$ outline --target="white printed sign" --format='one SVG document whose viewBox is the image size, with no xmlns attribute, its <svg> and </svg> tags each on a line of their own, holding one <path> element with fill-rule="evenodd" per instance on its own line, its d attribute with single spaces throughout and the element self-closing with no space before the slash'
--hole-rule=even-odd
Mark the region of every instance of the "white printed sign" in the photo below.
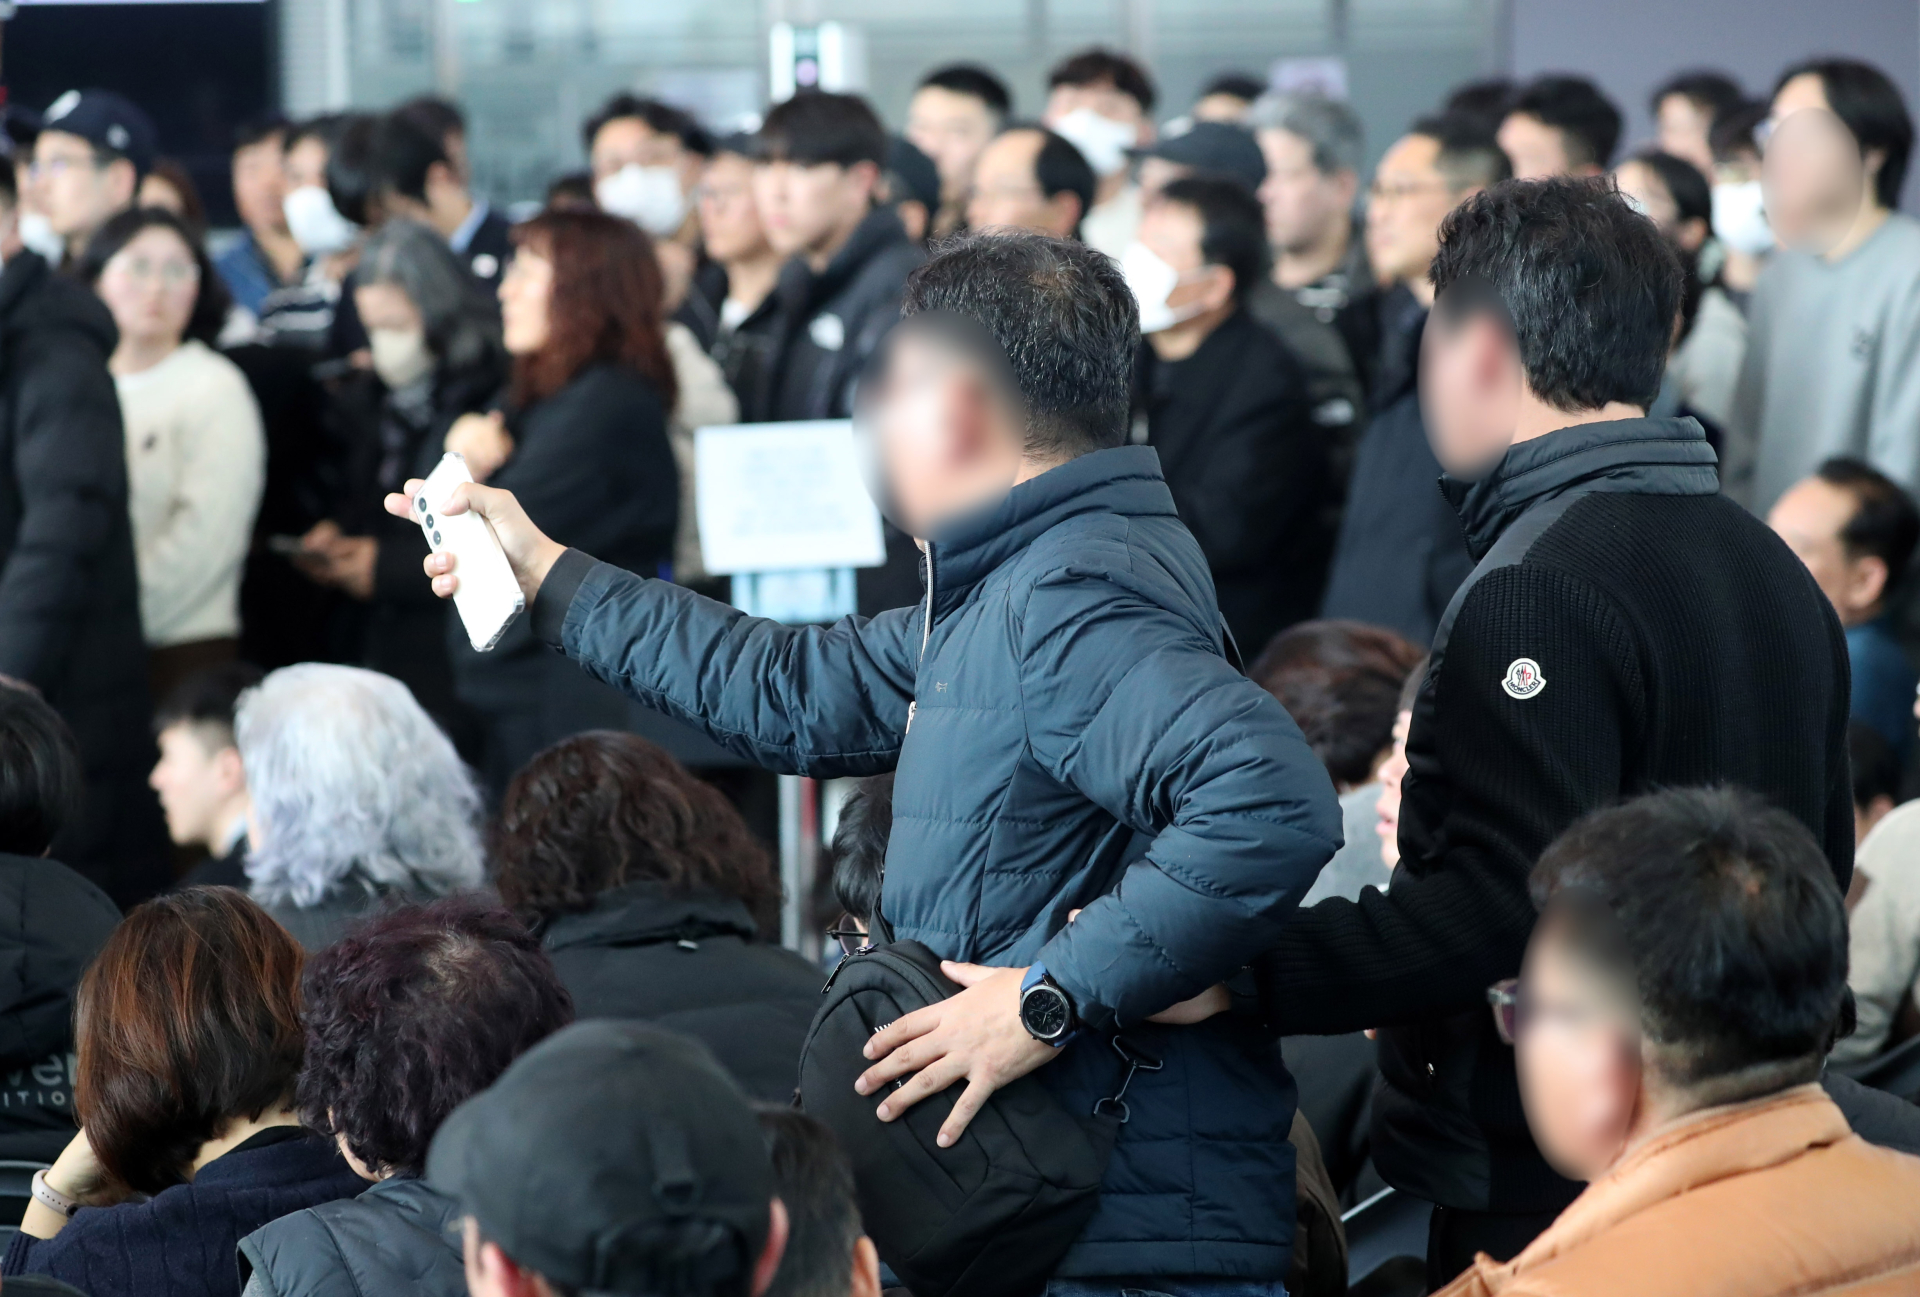
<svg viewBox="0 0 1920 1297">
<path fill-rule="evenodd" d="M 881 520 L 862 479 L 851 421 L 839 420 L 709 426 L 695 430 L 695 494 L 703 563 L 709 574 L 726 575 L 810 569 L 880 566 L 886 559 Z"/>
</svg>

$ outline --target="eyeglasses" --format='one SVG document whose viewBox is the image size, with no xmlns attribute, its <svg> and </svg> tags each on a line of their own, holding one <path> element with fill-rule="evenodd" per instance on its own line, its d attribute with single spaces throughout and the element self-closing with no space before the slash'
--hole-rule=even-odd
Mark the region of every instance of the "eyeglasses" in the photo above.
<svg viewBox="0 0 1920 1297">
<path fill-rule="evenodd" d="M 172 261 L 153 262 L 143 258 L 124 260 L 116 258 L 109 262 L 109 269 L 140 285 L 158 281 L 165 288 L 176 289 L 198 283 L 199 269 L 192 262 Z"/>
<path fill-rule="evenodd" d="M 1587 1021 L 1597 1016 L 1597 1011 L 1588 1006 L 1563 1003 L 1547 1003 L 1530 994 L 1519 978 L 1510 978 L 1497 982 L 1487 989 L 1486 996 L 1492 1011 L 1497 1032 L 1504 1043 L 1511 1046 L 1542 1019 L 1551 1018 L 1573 1023 Z"/>
<path fill-rule="evenodd" d="M 858 924 L 857 920 L 849 913 L 843 912 L 833 927 L 825 935 L 839 942 L 844 954 L 850 956 L 872 946 L 872 935 Z"/>
<path fill-rule="evenodd" d="M 1371 200 L 1376 202 L 1401 200 L 1435 190 L 1445 190 L 1449 188 L 1446 181 L 1439 179 L 1422 182 L 1406 182 L 1387 185 L 1376 179 L 1369 187 L 1368 193 Z"/>
<path fill-rule="evenodd" d="M 32 161 L 27 168 L 29 179 L 36 180 L 60 176 L 83 167 L 99 170 L 106 164 L 96 156 L 67 155 Z"/>
</svg>

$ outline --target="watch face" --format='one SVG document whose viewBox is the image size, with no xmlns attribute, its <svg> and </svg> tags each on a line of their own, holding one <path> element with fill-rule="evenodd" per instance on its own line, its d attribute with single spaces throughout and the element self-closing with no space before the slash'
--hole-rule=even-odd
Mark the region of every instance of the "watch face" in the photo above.
<svg viewBox="0 0 1920 1297">
<path fill-rule="evenodd" d="M 1023 1022 L 1030 1034 L 1039 1040 L 1050 1040 L 1061 1035 L 1068 1027 L 1069 1011 L 1065 995 L 1051 986 L 1040 985 L 1031 989 L 1023 1000 L 1021 1009 Z"/>
</svg>

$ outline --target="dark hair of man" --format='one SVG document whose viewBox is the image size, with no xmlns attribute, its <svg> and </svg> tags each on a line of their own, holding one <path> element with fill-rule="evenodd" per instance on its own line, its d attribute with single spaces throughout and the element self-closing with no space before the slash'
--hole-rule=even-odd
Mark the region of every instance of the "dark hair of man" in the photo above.
<svg viewBox="0 0 1920 1297">
<path fill-rule="evenodd" d="M 615 95 L 582 124 L 583 145 L 589 154 L 601 129 L 612 121 L 629 118 L 641 120 L 656 134 L 675 137 L 686 151 L 709 157 L 712 152 L 711 136 L 690 113 L 659 100 L 623 92 Z"/>
<path fill-rule="evenodd" d="M 1851 495 L 1856 503 L 1854 513 L 1841 530 L 1840 538 L 1850 558 L 1879 557 L 1887 566 L 1889 586 L 1905 575 L 1920 539 L 1920 511 L 1911 495 L 1898 483 L 1863 460 L 1839 456 L 1824 461 L 1815 472 L 1818 479 Z"/>
<path fill-rule="evenodd" d="M 1215 175 L 1198 174 L 1172 181 L 1161 190 L 1157 201 L 1186 207 L 1195 213 L 1201 224 L 1200 249 L 1204 264 L 1228 268 L 1234 277 L 1233 300 L 1239 304 L 1265 278 L 1270 261 L 1263 209 L 1259 200 L 1239 181 Z"/>
<path fill-rule="evenodd" d="M 665 750 L 633 734 L 594 730 L 565 739 L 536 755 L 513 779 L 502 801 L 495 838 L 496 886 L 505 904 L 536 925 L 561 914 L 587 910 L 603 892 L 634 882 L 654 881 L 677 891 L 710 891 L 739 900 L 762 921 L 778 902 L 779 886 L 768 853 L 725 797 L 712 786 L 692 776 Z"/>
<path fill-rule="evenodd" d="M 1148 74 L 1139 63 L 1125 55 L 1107 48 L 1095 47 L 1067 57 L 1051 69 L 1048 80 L 1049 89 L 1061 87 L 1111 87 L 1135 100 L 1143 112 L 1151 112 L 1157 100 L 1156 90 Z"/>
<path fill-rule="evenodd" d="M 865 161 L 883 168 L 889 147 L 889 135 L 867 100 L 855 95 L 823 92 L 802 92 L 770 109 L 759 133 L 760 162 L 787 162 L 798 166 L 835 165 L 848 168 Z"/>
<path fill-rule="evenodd" d="M 440 135 L 431 132 L 397 111 L 379 119 L 371 137 L 368 164 L 374 193 L 391 193 L 423 204 L 427 201 L 426 188 L 429 171 L 435 165 L 449 166 L 449 160 Z"/>
<path fill-rule="evenodd" d="M 1026 455 L 1037 460 L 1066 458 L 1123 444 L 1128 436 L 1131 368 L 1139 337 L 1136 304 L 1114 259 L 1074 241 L 1023 232 L 969 234 L 937 246 L 933 256 L 908 277 L 903 296 L 903 315 L 924 311 L 951 311 L 980 323 L 1003 350 L 1028 410 Z"/>
<path fill-rule="evenodd" d="M 344 1143 L 367 1168 L 411 1178 L 422 1174 L 431 1137 L 455 1106 L 490 1086 L 521 1053 L 574 1019 L 574 1004 L 539 940 L 508 911 L 479 897 L 460 896 L 389 911 L 359 925 L 309 960 L 304 977 L 305 1057 L 295 1092 L 303 1123 Z"/>
<path fill-rule="evenodd" d="M 1072 237 L 1080 238 L 1080 224 L 1094 205 L 1098 182 L 1091 167 L 1077 147 L 1063 137 L 1038 123 L 1023 123 L 1006 129 L 1036 132 L 1043 141 L 1034 161 L 1034 178 L 1044 198 L 1050 200 L 1064 192 L 1073 194 L 1079 201 L 1080 218 L 1076 222 Z"/>
<path fill-rule="evenodd" d="M 11 158 L 0 159 L 0 210 L 10 210 L 18 204 L 18 182 Z"/>
<path fill-rule="evenodd" d="M 237 151 L 270 141 L 280 142 L 283 146 L 290 124 L 285 115 L 277 111 L 268 111 L 245 119 L 234 131 L 232 149 Z"/>
<path fill-rule="evenodd" d="M 185 244 L 198 270 L 197 293 L 183 336 L 211 346 L 215 345 L 225 323 L 231 300 L 223 279 L 218 275 L 199 240 L 182 218 L 164 208 L 129 208 L 110 218 L 90 239 L 76 269 L 89 285 L 96 285 L 108 262 L 145 229 L 159 227 L 173 231 Z"/>
<path fill-rule="evenodd" d="M 1549 75 L 1537 78 L 1520 89 L 1509 106 L 1509 114 L 1525 114 L 1562 133 L 1566 155 L 1571 165 L 1609 166 L 1624 125 L 1619 110 L 1590 80 L 1579 76 Z"/>
<path fill-rule="evenodd" d="M 381 118 L 371 115 L 353 115 L 346 118 L 332 143 L 325 170 L 326 187 L 337 211 L 349 221 L 362 226 L 369 224 L 369 200 L 377 196 L 379 179 L 374 169 L 375 138 Z"/>
<path fill-rule="evenodd" d="M 404 119 L 443 144 L 447 136 L 455 134 L 463 136 L 468 132 L 465 113 L 450 99 L 430 94 L 416 97 L 403 103 L 393 110 L 393 115 Z"/>
<path fill-rule="evenodd" d="M 353 115 L 342 113 L 324 113 L 288 123 L 283 136 L 283 149 L 289 150 L 306 138 L 319 139 L 330 151 L 336 146 L 341 135 L 350 121 L 355 119 Z"/>
<path fill-rule="evenodd" d="M 1733 161 L 1744 155 L 1752 155 L 1757 158 L 1760 151 L 1756 136 L 1757 128 L 1770 117 L 1770 105 L 1764 101 L 1748 101 L 1716 114 L 1709 135 L 1709 147 L 1717 164 Z"/>
<path fill-rule="evenodd" d="M 586 170 L 562 174 L 550 183 L 545 194 L 544 209 L 551 211 L 599 211 L 592 174 Z"/>
<path fill-rule="evenodd" d="M 956 94 L 971 97 L 981 102 L 998 121 L 1006 119 L 1012 109 L 1011 95 L 1004 82 L 992 72 L 976 64 L 960 63 L 943 66 L 927 74 L 921 81 L 918 88 L 934 87 Z"/>
<path fill-rule="evenodd" d="M 1849 722 L 1848 741 L 1853 803 L 1857 811 L 1867 811 L 1877 799 L 1885 798 L 1890 804 L 1898 804 L 1902 774 L 1900 763 L 1892 747 L 1880 733 L 1869 724 L 1856 718 Z"/>
<path fill-rule="evenodd" d="M 1795 77 L 1810 74 L 1820 78 L 1829 108 L 1843 122 L 1855 138 L 1863 158 L 1872 151 L 1882 151 L 1885 159 L 1875 179 L 1876 200 L 1883 208 L 1897 209 L 1914 142 L 1914 125 L 1902 95 L 1892 81 L 1876 67 L 1860 61 L 1837 58 L 1817 58 L 1793 65 L 1784 71 L 1776 82 L 1774 95 Z"/>
<path fill-rule="evenodd" d="M 1516 83 L 1509 78 L 1500 77 L 1468 82 L 1454 88 L 1441 105 L 1440 115 L 1460 115 L 1480 123 L 1488 135 L 1498 130 L 1517 89 Z"/>
<path fill-rule="evenodd" d="M 61 828 L 78 809 L 82 783 L 81 764 L 77 744 L 67 724 L 37 692 L 20 684 L 0 684 L 0 853 L 36 858 L 46 852 Z"/>
<path fill-rule="evenodd" d="M 1663 103 L 1670 97 L 1679 96 L 1707 113 L 1710 120 L 1745 101 L 1745 94 L 1737 82 L 1729 75 L 1709 69 L 1693 69 L 1679 73 L 1660 85 L 1649 98 L 1649 110 L 1656 118 Z"/>
<path fill-rule="evenodd" d="M 1465 279 L 1492 288 L 1505 305 L 1529 387 L 1540 399 L 1565 412 L 1599 409 L 1614 401 L 1648 408 L 1658 393 L 1684 284 L 1680 260 L 1653 224 L 1627 206 L 1610 177 L 1506 181 L 1474 195 L 1444 217 L 1430 275 L 1438 296 Z"/>
<path fill-rule="evenodd" d="M 75 1110 L 105 1171 L 138 1192 L 153 1194 L 186 1180 L 194 1154 L 236 1119 L 252 1120 L 290 1100 L 303 1052 L 300 983 L 303 949 L 266 911 L 236 888 L 199 886 L 140 904 L 115 928 L 79 985 L 75 1016 L 76 1064 Z"/>
<path fill-rule="evenodd" d="M 1350 621 L 1328 620 L 1303 622 L 1274 636 L 1246 673 L 1285 707 L 1333 779 L 1341 785 L 1359 785 L 1369 779 L 1380 756 L 1389 748 L 1405 682 L 1424 654 L 1417 646 L 1391 630 Z"/>
<path fill-rule="evenodd" d="M 1435 166 L 1453 193 L 1458 194 L 1470 188 L 1486 187 L 1512 177 L 1511 163 L 1497 142 L 1494 126 L 1484 119 L 1469 113 L 1449 112 L 1416 120 L 1408 133 L 1433 139 L 1439 147 Z"/>
<path fill-rule="evenodd" d="M 887 848 L 892 826 L 893 772 L 863 778 L 843 803 L 829 847 L 833 893 L 838 903 L 847 914 L 871 927 L 880 902 Z"/>
<path fill-rule="evenodd" d="M 212 745 L 213 750 L 233 745 L 234 717 L 239 697 L 262 680 L 263 672 L 251 663 L 233 661 L 196 671 L 179 682 L 155 709 L 154 728 L 156 734 L 178 724 L 204 727 L 217 742 Z"/>
<path fill-rule="evenodd" d="M 757 1116 L 767 1140 L 775 1193 L 788 1210 L 789 1236 L 777 1269 L 764 1297 L 845 1297 L 852 1285 L 854 1246 L 864 1232 L 857 1201 L 852 1164 L 830 1130 L 816 1119 L 790 1107 L 756 1106 Z"/>
<path fill-rule="evenodd" d="M 1691 163 L 1675 155 L 1656 149 L 1650 149 L 1634 155 L 1634 159 L 1651 169 L 1658 177 L 1676 206 L 1678 220 L 1684 222 L 1692 220 L 1711 222 L 1712 206 L 1710 181 Z"/>
<path fill-rule="evenodd" d="M 1268 88 L 1266 81 L 1252 74 L 1236 72 L 1228 72 L 1215 76 L 1202 90 L 1200 98 L 1218 95 L 1237 99 L 1250 103 L 1260 97 Z"/>
<path fill-rule="evenodd" d="M 1658 1047 L 1658 1068 L 1669 1083 L 1713 1091 L 1710 1102 L 1732 1102 L 1815 1079 L 1846 987 L 1848 940 L 1842 897 L 1825 854 L 1801 822 L 1753 794 L 1737 789 L 1685 789 L 1652 794 L 1584 817 L 1545 850 L 1531 876 L 1532 896 L 1543 909 L 1559 893 L 1577 890 L 1609 911 L 1639 999 L 1642 1033 Z"/>
</svg>

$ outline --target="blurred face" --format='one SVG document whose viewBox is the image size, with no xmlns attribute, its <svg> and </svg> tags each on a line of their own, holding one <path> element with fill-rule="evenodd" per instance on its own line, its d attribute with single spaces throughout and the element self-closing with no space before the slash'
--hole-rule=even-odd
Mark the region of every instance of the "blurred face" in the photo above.
<svg viewBox="0 0 1920 1297">
<path fill-rule="evenodd" d="M 176 346 L 180 342 L 195 304 L 200 278 L 192 250 L 173 230 L 151 225 L 141 231 L 105 264 L 96 287 L 99 295 L 109 308 L 123 340 L 148 345 Z"/>
<path fill-rule="evenodd" d="M 1629 160 L 1616 167 L 1614 174 L 1621 193 L 1649 217 L 1670 242 L 1687 252 L 1697 251 L 1703 244 L 1708 232 L 1707 223 L 1697 217 L 1682 223 L 1676 201 L 1657 171 L 1639 160 Z"/>
<path fill-rule="evenodd" d="M 1204 229 L 1200 214 L 1190 206 L 1178 202 L 1152 201 L 1144 209 L 1135 237 L 1181 275 L 1166 301 L 1176 317 L 1184 319 L 1220 308 L 1232 298 L 1233 273 L 1224 267 L 1206 264 L 1201 247 Z"/>
<path fill-rule="evenodd" d="M 286 230 L 282 201 L 288 186 L 281 135 L 275 134 L 261 141 L 235 150 L 232 161 L 232 185 L 236 207 L 243 223 L 257 233 L 284 235 Z"/>
<path fill-rule="evenodd" d="M 56 130 L 43 131 L 35 142 L 31 175 L 34 208 L 47 217 L 54 231 L 70 241 L 84 240 L 113 214 L 133 204 L 136 182 L 133 166 L 123 158 L 101 165 L 90 143 L 81 137 Z"/>
<path fill-rule="evenodd" d="M 1776 121 L 1767 142 L 1761 169 L 1767 221 L 1781 245 L 1821 255 L 1842 243 L 1857 224 L 1863 208 L 1873 202 L 1872 173 L 1878 154 L 1863 162 L 1853 135 L 1836 115 L 1820 106 L 1808 106 Z"/>
<path fill-rule="evenodd" d="M 1078 109 L 1087 108 L 1109 120 L 1131 126 L 1135 133 L 1135 143 L 1139 145 L 1150 143 L 1153 137 L 1152 123 L 1138 101 L 1110 84 L 1079 86 L 1058 86 L 1051 89 L 1043 117 L 1044 123 L 1052 127 L 1062 118 Z"/>
<path fill-rule="evenodd" d="M 1345 226 L 1349 220 L 1358 178 L 1347 170 L 1326 176 L 1314 163 L 1311 142 L 1283 129 L 1271 128 L 1256 133 L 1267 165 L 1267 177 L 1259 189 L 1269 240 L 1282 252 L 1308 249 L 1326 241 L 1331 231 Z"/>
<path fill-rule="evenodd" d="M 1659 146 L 1661 150 L 1690 162 L 1704 175 L 1713 176 L 1714 161 L 1709 139 L 1712 122 L 1712 110 L 1680 94 L 1669 94 L 1659 102 L 1656 115 Z"/>
<path fill-rule="evenodd" d="M 974 364 L 935 340 L 915 334 L 895 338 L 884 373 L 872 383 L 863 417 L 873 439 L 897 521 L 913 535 L 924 536 L 942 521 L 1001 497 L 1012 486 L 1022 467 L 1021 427 L 1008 417 L 1007 406 Z"/>
<path fill-rule="evenodd" d="M 238 751 L 230 744 L 217 744 L 209 727 L 181 721 L 164 729 L 158 736 L 160 756 L 149 777 L 149 785 L 158 793 L 171 837 L 175 844 L 219 846 L 231 827 L 235 801 L 245 790 L 245 779 Z"/>
<path fill-rule="evenodd" d="M 1063 238 L 1070 237 L 1081 216 L 1077 196 L 1064 192 L 1047 199 L 1036 177 L 1037 163 L 1045 138 L 1034 130 L 1011 130 L 994 139 L 981 153 L 976 166 L 967 207 L 967 222 L 972 229 L 1002 228 L 1031 230 Z"/>
<path fill-rule="evenodd" d="M 358 285 L 355 291 L 355 306 L 366 330 L 386 330 L 400 332 L 419 332 L 424 330 L 423 319 L 409 295 L 397 285 L 388 283 Z"/>
<path fill-rule="evenodd" d="M 1404 781 L 1408 768 L 1406 750 L 1412 712 L 1402 710 L 1396 717 L 1392 732 L 1392 745 L 1389 757 L 1382 765 L 1379 774 L 1381 792 L 1376 804 L 1378 820 L 1375 830 L 1380 839 L 1383 862 L 1391 869 L 1396 867 L 1401 857 L 1397 836 Z"/>
<path fill-rule="evenodd" d="M 1637 1030 L 1623 1009 L 1604 992 L 1604 982 L 1579 959 L 1566 953 L 1550 918 L 1538 926 L 1528 951 L 1521 981 L 1526 1008 L 1515 1052 L 1529 1129 L 1549 1163 L 1569 1178 L 1591 1181 L 1612 1166 L 1623 1150 L 1638 1106 L 1642 1075 Z"/>
<path fill-rule="evenodd" d="M 327 145 L 316 136 L 305 136 L 284 153 L 283 177 L 286 188 L 318 187 L 325 188 L 326 183 L 325 172 L 328 159 Z"/>
<path fill-rule="evenodd" d="M 833 163 L 803 165 L 788 161 L 756 163 L 753 182 L 756 205 L 769 244 L 782 256 L 825 253 L 850 232 L 868 212 L 876 170 L 865 162 L 850 168 Z"/>
<path fill-rule="evenodd" d="M 532 248 L 522 246 L 516 251 L 497 291 L 502 308 L 503 340 L 509 353 L 517 356 L 535 354 L 546 345 L 551 333 L 551 307 L 554 279 L 553 262 Z"/>
<path fill-rule="evenodd" d="M 723 265 L 766 255 L 770 249 L 753 200 L 753 163 L 737 154 L 721 153 L 708 165 L 697 192 L 697 209 L 705 248 L 710 256 Z"/>
<path fill-rule="evenodd" d="M 1462 480 L 1476 480 L 1492 469 L 1509 448 L 1516 429 L 1524 378 L 1516 346 L 1506 324 L 1484 311 L 1469 311 L 1454 319 L 1443 319 L 1438 311 L 1430 317 L 1423 335 L 1420 374 L 1421 405 L 1431 448 L 1448 473 Z"/>
<path fill-rule="evenodd" d="M 641 118 L 616 118 L 604 124 L 595 136 L 590 154 L 590 167 L 596 180 L 604 179 L 631 165 L 646 167 L 664 166 L 674 168 L 680 176 L 684 193 L 691 193 L 700 179 L 703 159 L 685 149 L 678 137 L 656 131 Z"/>
<path fill-rule="evenodd" d="M 1784 494 L 1769 513 L 1768 523 L 1803 563 L 1823 593 L 1828 597 L 1844 626 L 1868 621 L 1878 614 L 1888 577 L 1884 560 L 1870 556 L 1851 557 L 1841 535 L 1859 507 L 1851 492 L 1816 477 L 1800 482 Z"/>
<path fill-rule="evenodd" d="M 156 207 L 184 217 L 186 210 L 186 202 L 183 194 L 167 179 L 157 174 L 149 174 L 142 182 L 138 191 L 137 204 L 142 207 Z"/>
<path fill-rule="evenodd" d="M 1536 179 L 1577 174 L 1567 151 L 1564 132 L 1528 114 L 1510 113 L 1497 132 L 1497 142 L 1510 159 L 1516 179 Z M 1581 167 L 1578 172 L 1591 173 L 1592 167 Z"/>
<path fill-rule="evenodd" d="M 1411 135 L 1402 138 L 1384 155 L 1375 173 L 1367 209 L 1366 240 L 1371 263 L 1381 283 L 1424 281 L 1438 246 L 1438 225 L 1459 198 L 1437 167 L 1440 144 L 1429 136 Z"/>
<path fill-rule="evenodd" d="M 964 198 L 972 179 L 975 163 L 999 127 L 998 117 L 981 99 L 936 86 L 924 86 L 915 93 L 910 105 L 905 137 L 934 161 L 940 175 L 943 201 L 952 202 Z"/>
</svg>

